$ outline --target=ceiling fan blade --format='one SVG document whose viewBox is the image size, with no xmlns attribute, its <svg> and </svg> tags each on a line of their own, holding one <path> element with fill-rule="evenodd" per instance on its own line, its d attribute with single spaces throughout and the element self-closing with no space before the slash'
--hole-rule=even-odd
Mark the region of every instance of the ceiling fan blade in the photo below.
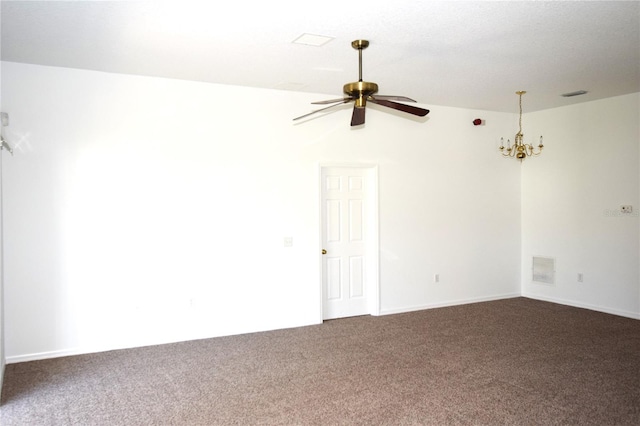
<svg viewBox="0 0 640 426">
<path fill-rule="evenodd" d="M 429 110 L 413 106 L 403 104 L 388 100 L 378 99 L 375 98 L 370 96 L 369 101 L 377 104 L 391 108 L 419 116 L 426 116 L 429 112 Z"/>
<path fill-rule="evenodd" d="M 377 95 L 372 95 L 372 98 L 377 99 L 387 100 L 391 100 L 407 102 L 417 102 L 416 100 L 403 96 L 383 95 L 379 95 L 375 94 Z"/>
<path fill-rule="evenodd" d="M 311 115 L 334 107 L 348 102 L 352 100 L 349 98 L 350 99 L 345 99 L 343 100 L 339 103 L 323 108 L 319 109 L 295 118 L 293 120 L 295 121 L 306 117 Z"/>
<path fill-rule="evenodd" d="M 344 103 L 345 102 L 352 100 L 352 98 L 340 98 L 338 99 L 334 99 L 322 101 L 311 102 L 311 104 L 328 104 L 340 102 Z"/>
<path fill-rule="evenodd" d="M 355 126 L 364 124 L 365 122 L 365 107 L 360 107 L 354 106 L 351 123 L 351 126 Z"/>
</svg>

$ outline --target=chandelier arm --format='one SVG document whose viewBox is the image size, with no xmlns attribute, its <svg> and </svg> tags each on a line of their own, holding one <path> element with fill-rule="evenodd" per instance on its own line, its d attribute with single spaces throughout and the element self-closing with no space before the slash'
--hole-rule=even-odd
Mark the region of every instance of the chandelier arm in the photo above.
<svg viewBox="0 0 640 426">
<path fill-rule="evenodd" d="M 513 157 L 515 154 L 515 149 L 511 148 L 513 147 L 508 147 L 505 154 L 505 152 L 502 153 L 503 156 L 508 157 Z"/>
</svg>

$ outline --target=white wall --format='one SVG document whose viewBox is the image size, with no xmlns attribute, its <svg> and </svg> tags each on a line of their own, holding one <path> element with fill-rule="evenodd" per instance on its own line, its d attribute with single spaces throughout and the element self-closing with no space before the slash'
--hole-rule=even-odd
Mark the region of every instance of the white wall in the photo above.
<svg viewBox="0 0 640 426">
<path fill-rule="evenodd" d="M 320 323 L 319 163 L 365 163 L 379 166 L 380 254 L 381 313 L 386 313 L 518 295 L 520 290 L 520 165 L 496 154 L 497 138 L 513 126 L 514 115 L 423 105 L 433 110 L 425 123 L 374 105 L 368 108 L 366 126 L 355 130 L 349 127 L 350 111 L 346 109 L 295 125 L 291 119 L 310 110 L 309 102 L 326 96 L 224 86 L 11 63 L 3 63 L 3 105 L 11 115 L 15 156 L 5 163 L 5 289 L 6 353 L 10 362 L 51 356 Z M 283 237 L 293 237 L 293 248 L 283 248 Z M 486 126 L 472 126 L 473 118 L 485 118 Z M 434 273 L 440 274 L 441 283 L 433 284 Z"/>
<path fill-rule="evenodd" d="M 522 265 L 523 295 L 632 317 L 640 319 L 640 230 L 639 226 L 640 162 L 640 93 L 585 103 L 528 114 L 523 119 L 525 138 L 544 133 L 547 148 L 541 157 L 526 161 L 522 166 Z M 554 257 L 556 261 L 556 281 L 554 286 L 535 283 L 531 281 L 531 258 L 535 255 Z M 619 212 L 621 205 L 633 205 L 633 214 L 624 215 Z M 577 281 L 578 273 L 583 273 L 583 283 Z"/>
<path fill-rule="evenodd" d="M 2 389 L 3 382 L 6 360 L 4 346 L 5 339 L 4 336 L 4 285 L 3 262 L 3 256 L 2 252 L 3 242 L 2 212 L 3 214 L 2 205 L 2 158 L 3 154 L 0 154 L 0 392 Z M 2 68 L 0 65 L 0 111 L 4 111 L 2 107 L 1 83 L 2 79 Z M 1 56 L 1 43 L 0 41 L 0 58 Z M 1 6 L 0 8 L 0 19 L 1 17 Z M 0 34 L 1 32 L 1 23 L 0 25 Z"/>
</svg>

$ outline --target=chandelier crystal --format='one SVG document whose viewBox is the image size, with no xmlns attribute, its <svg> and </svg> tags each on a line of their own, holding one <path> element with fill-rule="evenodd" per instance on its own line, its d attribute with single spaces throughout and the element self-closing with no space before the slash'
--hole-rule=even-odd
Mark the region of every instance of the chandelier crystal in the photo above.
<svg viewBox="0 0 640 426">
<path fill-rule="evenodd" d="M 508 138 L 506 149 L 504 145 L 504 138 L 501 138 L 499 149 L 503 156 L 508 157 L 514 157 L 520 161 L 529 156 L 537 156 L 542 152 L 543 146 L 543 137 L 540 135 L 539 144 L 536 148 L 530 144 L 523 143 L 522 122 L 522 95 L 526 93 L 526 91 L 517 91 L 516 93 L 519 97 L 519 130 L 514 139 L 514 145 L 512 146 L 510 141 Z"/>
</svg>

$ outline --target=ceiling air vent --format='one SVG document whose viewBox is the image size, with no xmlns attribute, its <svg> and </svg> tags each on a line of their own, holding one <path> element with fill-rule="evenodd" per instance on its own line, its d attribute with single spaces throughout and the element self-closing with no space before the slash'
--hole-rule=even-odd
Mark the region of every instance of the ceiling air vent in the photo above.
<svg viewBox="0 0 640 426">
<path fill-rule="evenodd" d="M 572 97 L 586 94 L 588 92 L 584 90 L 579 90 L 577 91 L 562 94 L 561 96 L 564 97 Z"/>
</svg>

